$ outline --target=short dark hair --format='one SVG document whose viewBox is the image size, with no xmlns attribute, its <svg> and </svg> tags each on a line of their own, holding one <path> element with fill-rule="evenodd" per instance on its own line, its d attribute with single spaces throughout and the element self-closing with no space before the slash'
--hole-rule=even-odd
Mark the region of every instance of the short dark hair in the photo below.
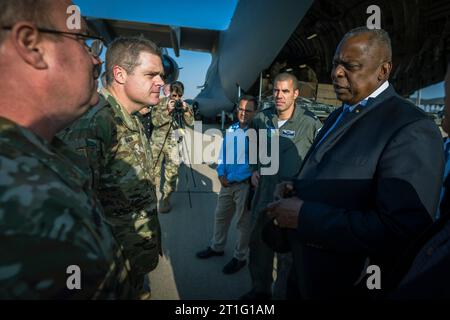
<svg viewBox="0 0 450 320">
<path fill-rule="evenodd" d="M 112 84 L 114 77 L 113 68 L 117 65 L 123 67 L 128 73 L 132 73 L 135 67 L 140 64 L 140 59 L 139 59 L 141 52 L 148 52 L 161 58 L 161 49 L 153 42 L 141 36 L 142 37 L 119 37 L 112 42 L 109 47 L 106 54 L 106 81 L 108 85 Z"/>
<path fill-rule="evenodd" d="M 251 102 L 253 105 L 253 110 L 254 112 L 257 108 L 257 100 L 254 96 L 250 95 L 243 95 L 239 100 L 238 106 L 240 102 L 244 100 L 245 101 Z"/>
<path fill-rule="evenodd" d="M 299 90 L 299 84 L 298 80 L 296 76 L 290 73 L 285 72 L 277 75 L 274 80 L 273 83 L 274 84 L 279 81 L 286 81 L 291 80 L 293 83 L 293 87 L 294 91 L 297 90 Z"/>
<path fill-rule="evenodd" d="M 170 84 L 170 91 L 171 93 L 175 93 L 179 95 L 180 97 L 184 95 L 184 86 L 182 82 L 178 81 L 175 81 Z"/>
<path fill-rule="evenodd" d="M 11 26 L 20 21 L 28 21 L 34 23 L 37 27 L 44 28 L 51 28 L 53 26 L 49 17 L 49 11 L 51 13 L 54 0 L 0 0 L 0 26 Z M 4 39 L 4 33 L 0 29 L 0 44 Z"/>
<path fill-rule="evenodd" d="M 361 26 L 363 27 L 358 27 L 351 30 L 345 34 L 341 42 L 341 43 L 351 37 L 363 34 L 369 34 L 369 45 L 372 46 L 376 43 L 380 45 L 386 49 L 387 59 L 392 60 L 392 49 L 391 40 L 389 34 L 385 30 L 381 29 L 370 29 L 365 26 Z"/>
</svg>

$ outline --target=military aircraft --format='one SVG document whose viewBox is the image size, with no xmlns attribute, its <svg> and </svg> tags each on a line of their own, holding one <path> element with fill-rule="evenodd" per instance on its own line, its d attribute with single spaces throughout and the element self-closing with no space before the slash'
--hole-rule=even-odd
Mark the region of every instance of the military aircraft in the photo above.
<svg viewBox="0 0 450 320">
<path fill-rule="evenodd" d="M 314 88 L 302 96 L 317 104 L 339 105 L 329 87 L 332 62 L 335 49 L 343 35 L 352 28 L 369 24 L 378 19 L 379 25 L 390 33 L 393 47 L 393 71 L 390 80 L 401 95 L 408 96 L 419 89 L 443 80 L 448 57 L 450 53 L 450 2 L 446 0 L 418 0 L 413 2 L 406 0 L 284 0 L 280 1 L 266 0 L 240 0 L 227 30 L 220 31 L 88 17 L 91 27 L 109 41 L 117 36 L 136 35 L 141 34 L 153 40 L 162 47 L 173 48 L 177 57 L 181 49 L 212 53 L 212 60 L 201 91 L 194 100 L 203 116 L 214 117 L 223 110 L 231 111 L 240 93 L 245 92 L 264 97 L 270 95 L 270 82 L 279 71 L 289 71 L 295 74 L 305 85 Z M 167 55 L 164 63 L 171 80 L 178 76 L 178 65 Z"/>
</svg>

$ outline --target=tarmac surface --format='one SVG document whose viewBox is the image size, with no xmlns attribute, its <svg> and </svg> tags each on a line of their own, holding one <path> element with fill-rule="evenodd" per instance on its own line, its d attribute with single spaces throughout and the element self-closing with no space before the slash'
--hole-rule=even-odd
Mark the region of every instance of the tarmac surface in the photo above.
<svg viewBox="0 0 450 320">
<path fill-rule="evenodd" d="M 232 220 L 224 256 L 215 256 L 205 260 L 197 258 L 195 254 L 209 245 L 212 236 L 214 224 L 214 212 L 220 186 L 215 169 L 216 164 L 210 163 L 192 164 L 192 172 L 195 181 L 195 185 L 188 165 L 182 164 L 180 168 L 177 190 L 171 197 L 172 210 L 168 213 L 159 215 L 162 232 L 162 238 L 163 256 L 155 270 L 150 273 L 150 282 L 152 293 L 152 300 L 232 300 L 237 299 L 250 290 L 251 283 L 247 265 L 236 273 L 229 275 L 222 274 L 222 268 L 232 259 L 236 236 L 236 219 Z M 194 149 L 192 146 L 188 146 L 191 156 Z M 202 131 L 212 127 L 204 125 Z M 190 193 L 192 208 L 190 205 L 188 189 Z M 204 148 L 208 143 L 203 143 Z"/>
</svg>

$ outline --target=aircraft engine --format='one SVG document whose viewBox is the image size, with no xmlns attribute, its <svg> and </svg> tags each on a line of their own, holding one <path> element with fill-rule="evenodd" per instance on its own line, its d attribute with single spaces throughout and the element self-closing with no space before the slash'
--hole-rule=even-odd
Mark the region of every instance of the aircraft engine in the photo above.
<svg viewBox="0 0 450 320">
<path fill-rule="evenodd" d="M 175 60 L 169 56 L 165 54 L 164 53 L 162 59 L 165 76 L 165 83 L 170 83 L 177 80 L 179 76 L 179 67 Z"/>
</svg>

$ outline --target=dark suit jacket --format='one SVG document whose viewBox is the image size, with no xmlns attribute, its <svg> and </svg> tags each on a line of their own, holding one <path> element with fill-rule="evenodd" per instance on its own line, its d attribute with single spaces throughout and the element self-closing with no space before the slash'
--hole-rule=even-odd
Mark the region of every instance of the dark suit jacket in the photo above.
<svg viewBox="0 0 450 320">
<path fill-rule="evenodd" d="M 429 227 L 415 243 L 408 249 L 395 269 L 389 280 L 392 281 L 391 287 L 398 286 L 389 293 L 388 298 L 395 299 L 450 299 L 450 190 L 450 175 L 448 175 L 444 181 L 445 192 L 442 200 L 440 206 L 441 217 Z"/>
<path fill-rule="evenodd" d="M 342 111 L 342 107 L 331 114 L 305 158 L 295 185 L 298 196 L 305 201 L 299 213 L 298 229 L 290 232 L 295 266 L 301 295 L 306 298 L 328 298 L 353 296 L 361 294 L 355 283 L 365 274 L 367 263 L 378 265 L 383 273 L 391 268 L 396 256 L 432 222 L 438 201 L 443 169 L 443 153 L 440 133 L 436 125 L 422 111 L 406 100 L 397 95 L 394 88 L 390 86 L 376 98 L 369 100 L 359 113 L 349 114 L 350 120 L 337 126 L 316 149 L 318 142 Z M 364 279 L 362 285 L 367 292 Z"/>
</svg>

